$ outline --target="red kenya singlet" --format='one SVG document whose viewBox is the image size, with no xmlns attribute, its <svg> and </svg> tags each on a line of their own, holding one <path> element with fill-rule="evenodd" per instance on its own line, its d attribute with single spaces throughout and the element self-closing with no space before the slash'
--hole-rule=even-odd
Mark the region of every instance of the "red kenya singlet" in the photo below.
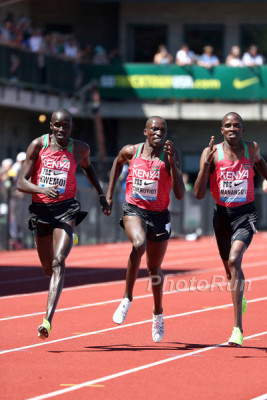
<svg viewBox="0 0 267 400">
<path fill-rule="evenodd" d="M 254 175 L 254 171 L 250 161 L 248 145 L 242 141 L 244 148 L 244 152 L 243 156 L 240 160 L 233 162 L 226 159 L 223 147 L 223 143 L 217 144 L 217 159 L 216 166 L 210 177 L 211 192 L 217 204 L 226 207 L 234 207 L 246 204 L 254 201 L 254 183 L 253 179 Z"/>
<path fill-rule="evenodd" d="M 43 194 L 33 194 L 32 197 L 33 202 L 44 203 L 53 203 L 70 199 L 75 197 L 77 185 L 76 180 L 75 173 L 77 165 L 75 161 L 73 153 L 74 149 L 74 142 L 72 138 L 70 138 L 70 144 L 66 150 L 53 152 L 49 147 L 50 139 L 49 133 L 42 136 L 42 143 L 43 145 L 33 171 L 32 176 L 32 182 L 38 186 L 43 187 L 49 187 L 58 185 L 58 190 L 60 190 L 60 196 L 56 199 L 51 199 Z"/>
<path fill-rule="evenodd" d="M 172 185 L 172 180 L 166 169 L 164 159 L 165 153 L 163 149 L 159 157 L 152 160 L 146 160 L 140 157 L 144 144 L 144 142 L 138 145 L 137 150 L 130 164 L 128 176 L 126 182 L 126 201 L 131 204 L 133 204 L 141 208 L 152 211 L 162 211 L 168 208 L 170 200 L 170 192 Z"/>
</svg>

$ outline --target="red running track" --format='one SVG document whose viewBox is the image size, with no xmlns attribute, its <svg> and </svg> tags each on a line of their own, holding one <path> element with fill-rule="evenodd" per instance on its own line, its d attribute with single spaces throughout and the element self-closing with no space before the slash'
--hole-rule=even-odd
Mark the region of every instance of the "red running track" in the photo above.
<svg viewBox="0 0 267 400">
<path fill-rule="evenodd" d="M 140 277 L 136 283 L 133 302 L 124 325 L 118 326 L 113 323 L 112 316 L 123 294 L 126 261 L 130 250 L 130 243 L 82 246 L 74 248 L 68 260 L 66 286 L 61 296 L 53 322 L 53 326 L 48 341 L 40 341 L 37 336 L 37 327 L 42 320 L 46 305 L 48 281 L 42 273 L 35 250 L 2 252 L 0 264 L 1 292 L 5 294 L 0 297 L 0 324 L 1 334 L 0 355 L 1 399 L 46 399 L 50 398 L 67 399 L 156 399 L 224 399 L 247 400 L 256 398 L 267 399 L 267 322 L 266 314 L 267 298 L 267 282 L 266 255 L 267 233 L 261 232 L 254 239 L 244 258 L 243 267 L 246 279 L 246 295 L 248 302 L 248 310 L 244 317 L 244 342 L 242 348 L 233 348 L 226 346 L 233 327 L 233 309 L 230 295 L 215 242 L 209 236 L 194 242 L 174 239 L 170 240 L 163 268 L 165 272 L 164 304 L 165 336 L 160 343 L 153 343 L 151 334 L 153 300 L 145 269 L 145 256 L 140 269 Z"/>
</svg>

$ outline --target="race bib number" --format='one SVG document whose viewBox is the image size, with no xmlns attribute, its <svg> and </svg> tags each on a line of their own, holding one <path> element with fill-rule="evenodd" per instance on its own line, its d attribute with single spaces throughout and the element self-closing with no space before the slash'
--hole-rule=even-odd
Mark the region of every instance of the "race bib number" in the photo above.
<svg viewBox="0 0 267 400">
<path fill-rule="evenodd" d="M 247 191 L 248 181 L 246 180 L 239 180 L 229 181 L 221 180 L 220 183 L 220 200 L 223 202 L 229 203 L 236 202 L 246 202 L 247 196 Z"/>
<path fill-rule="evenodd" d="M 157 200 L 158 188 L 158 180 L 154 180 L 140 179 L 134 178 L 133 185 L 133 197 L 137 199 L 140 199 L 148 201 L 155 201 Z"/>
<path fill-rule="evenodd" d="M 58 185 L 58 189 L 60 193 L 64 193 L 65 192 L 68 173 L 67 171 L 58 170 L 46 168 L 43 167 L 40 174 L 39 183 L 39 187 L 49 187 L 53 186 Z"/>
</svg>

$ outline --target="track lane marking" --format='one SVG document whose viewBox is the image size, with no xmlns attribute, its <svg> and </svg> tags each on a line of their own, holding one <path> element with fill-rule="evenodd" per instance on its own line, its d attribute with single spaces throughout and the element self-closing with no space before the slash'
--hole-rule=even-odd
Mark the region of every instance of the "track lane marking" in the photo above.
<svg viewBox="0 0 267 400">
<path fill-rule="evenodd" d="M 267 393 L 264 394 L 259 396 L 252 399 L 250 400 L 267 400 Z"/>
<path fill-rule="evenodd" d="M 56 343 L 88 336 L 101 333 L 108 332 L 120 329 L 128 328 L 129 327 L 141 325 L 152 322 L 152 318 L 147 320 L 145 320 L 123 325 L 115 326 L 110 328 L 106 328 L 99 330 L 85 333 L 73 336 L 71 336 L 44 342 L 34 344 L 6 350 L 1 350 L 0 355 L 28 349 Z M 223 305 L 211 307 L 207 309 L 200 309 L 192 311 L 176 314 L 164 316 L 164 320 L 169 319 L 175 318 L 207 312 L 225 308 L 226 307 L 232 307 L 232 304 L 225 304 Z M 250 300 L 246 301 L 249 303 L 253 303 L 267 300 L 267 296 Z"/>
<path fill-rule="evenodd" d="M 76 390 L 81 389 L 89 385 L 94 385 L 110 380 L 114 379 L 134 373 L 150 368 L 165 364 L 174 361 L 191 356 L 199 355 L 199 354 L 222 347 L 228 345 L 228 342 L 225 342 L 218 345 L 212 346 L 206 348 L 183 354 L 172 357 L 151 363 L 143 365 L 123 371 L 84 382 L 75 386 L 70 387 L 41 395 L 34 397 L 29 398 L 26 400 L 41 400 L 46 399 L 68 393 Z M 244 340 L 248 340 L 257 337 L 262 336 L 267 334 L 267 331 L 265 331 L 245 337 L 244 336 Z M 261 397 L 256 400 L 267 400 L 263 397 Z"/>
</svg>

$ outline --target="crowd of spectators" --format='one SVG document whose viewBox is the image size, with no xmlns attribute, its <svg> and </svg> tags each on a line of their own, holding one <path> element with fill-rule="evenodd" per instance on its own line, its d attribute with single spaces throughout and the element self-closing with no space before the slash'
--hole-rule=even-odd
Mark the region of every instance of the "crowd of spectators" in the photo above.
<svg viewBox="0 0 267 400">
<path fill-rule="evenodd" d="M 209 45 L 204 46 L 202 54 L 198 55 L 191 50 L 187 44 L 183 44 L 176 54 L 175 59 L 173 57 L 168 51 L 167 47 L 164 45 L 159 45 L 158 51 L 155 55 L 153 60 L 155 64 L 170 64 L 174 62 L 179 66 L 194 65 L 198 65 L 209 69 L 213 67 L 221 64 L 220 60 L 214 53 L 214 48 Z M 264 64 L 264 59 L 262 55 L 258 53 L 258 47 L 254 44 L 250 45 L 246 52 L 242 56 L 240 47 L 236 45 L 232 46 L 230 53 L 227 56 L 224 64 L 228 66 L 235 67 L 250 67 L 259 66 Z"/>
<path fill-rule="evenodd" d="M 76 38 L 74 34 L 63 34 L 59 32 L 43 32 L 39 27 L 35 27 L 29 18 L 23 17 L 16 22 L 12 16 L 7 16 L 0 26 L 0 44 L 6 45 L 11 47 L 44 55 L 58 57 L 62 59 L 71 60 L 76 62 L 97 65 L 103 65 L 121 62 L 121 56 L 120 51 L 117 47 L 113 49 L 108 53 L 103 46 L 99 45 L 94 47 L 89 43 L 82 45 Z"/>
<path fill-rule="evenodd" d="M 0 43 L 11 47 L 33 52 L 42 55 L 52 56 L 81 63 L 96 65 L 105 65 L 118 63 L 122 63 L 122 56 L 119 48 L 115 48 L 108 52 L 101 44 L 94 47 L 89 43 L 81 45 L 74 34 L 63 34 L 59 32 L 43 32 L 39 27 L 35 27 L 29 18 L 23 17 L 15 21 L 11 14 L 4 19 L 0 27 Z M 196 54 L 191 50 L 187 44 L 183 44 L 174 57 L 169 52 L 165 44 L 160 44 L 153 60 L 154 64 L 170 64 L 174 63 L 180 66 L 189 65 L 199 65 L 208 68 L 218 65 L 223 62 L 214 53 L 213 47 L 209 45 L 204 46 L 202 54 Z M 242 56 L 239 45 L 234 45 L 224 61 L 224 64 L 232 67 L 253 66 L 261 65 L 265 62 L 263 56 L 258 53 L 258 47 L 253 43 Z M 12 62 L 13 68 L 15 70 L 19 61 L 15 56 Z M 39 62 L 43 62 L 40 58 Z"/>
<path fill-rule="evenodd" d="M 80 90 L 86 82 L 87 73 L 87 65 L 102 65 L 121 64 L 123 60 L 120 48 L 114 48 L 108 51 L 100 44 L 94 46 L 90 43 L 81 44 L 73 34 L 63 34 L 59 32 L 43 31 L 38 27 L 27 17 L 21 17 L 16 22 L 12 15 L 8 15 L 0 25 L 0 44 L 11 48 L 8 53 L 8 61 L 2 64 L 2 73 L 1 78 L 6 78 L 11 83 L 22 82 L 26 84 L 42 86 L 44 90 L 51 90 L 51 88 L 69 93 Z M 219 59 L 211 45 L 204 46 L 202 54 L 196 54 L 187 44 L 183 44 L 176 54 L 172 55 L 164 44 L 160 44 L 157 52 L 151 60 L 155 64 L 175 64 L 180 66 L 193 65 L 198 65 L 208 69 L 223 63 L 228 66 L 237 67 L 247 66 L 252 67 L 264 64 L 264 58 L 258 53 L 257 45 L 251 45 L 247 51 L 241 56 L 240 46 L 234 45 L 225 61 Z M 51 78 L 51 72 L 57 59 L 69 61 L 68 65 L 64 72 L 64 79 L 60 80 L 59 87 L 55 88 Z M 28 72 L 28 52 L 35 53 L 32 57 L 30 79 Z M 58 68 L 59 72 L 67 65 L 60 63 Z"/>
</svg>

